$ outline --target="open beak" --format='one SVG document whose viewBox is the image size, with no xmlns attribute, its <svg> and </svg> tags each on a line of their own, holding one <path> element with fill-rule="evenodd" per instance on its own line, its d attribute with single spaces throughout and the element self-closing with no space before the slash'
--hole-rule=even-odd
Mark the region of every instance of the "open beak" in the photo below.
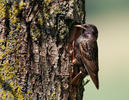
<svg viewBox="0 0 129 100">
<path fill-rule="evenodd" d="M 73 25 L 76 27 L 81 28 L 87 30 L 83 25 Z"/>
</svg>

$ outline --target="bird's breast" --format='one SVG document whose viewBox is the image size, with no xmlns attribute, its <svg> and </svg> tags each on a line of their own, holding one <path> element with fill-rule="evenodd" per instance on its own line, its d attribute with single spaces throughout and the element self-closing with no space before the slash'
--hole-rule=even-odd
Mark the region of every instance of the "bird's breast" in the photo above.
<svg viewBox="0 0 129 100">
<path fill-rule="evenodd" d="M 76 44 L 77 45 L 79 45 L 82 41 L 87 40 L 85 37 L 81 36 L 77 39 Z"/>
</svg>

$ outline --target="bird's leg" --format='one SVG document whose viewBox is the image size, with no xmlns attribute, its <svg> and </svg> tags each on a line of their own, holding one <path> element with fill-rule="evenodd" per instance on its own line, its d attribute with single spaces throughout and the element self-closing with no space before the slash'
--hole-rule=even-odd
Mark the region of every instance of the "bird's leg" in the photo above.
<svg viewBox="0 0 129 100">
<path fill-rule="evenodd" d="M 73 48 L 72 53 L 72 62 L 74 65 L 77 61 L 75 57 L 75 49 L 74 51 L 75 47 L 75 41 L 73 41 L 72 46 L 72 50 Z"/>
<path fill-rule="evenodd" d="M 70 83 L 73 85 L 79 86 L 80 84 L 80 79 L 83 74 L 81 71 L 74 77 L 73 77 Z"/>
<path fill-rule="evenodd" d="M 83 70 L 81 66 L 80 69 L 79 73 L 78 70 L 79 69 L 74 68 L 78 66 L 74 66 L 71 72 L 71 76 L 72 74 L 70 81 L 70 83 L 71 85 L 80 86 L 80 85 L 82 81 L 86 75 Z"/>
<path fill-rule="evenodd" d="M 73 41 L 72 46 L 72 50 L 73 48 L 72 53 L 72 63 L 73 65 L 70 73 L 71 73 L 70 79 L 70 83 L 73 85 L 79 86 L 81 83 L 82 78 L 81 78 L 84 74 L 81 69 L 78 74 L 78 71 L 77 66 L 74 64 L 78 64 L 78 62 L 76 58 L 75 57 L 75 49 L 74 51 L 75 47 L 75 41 Z"/>
</svg>

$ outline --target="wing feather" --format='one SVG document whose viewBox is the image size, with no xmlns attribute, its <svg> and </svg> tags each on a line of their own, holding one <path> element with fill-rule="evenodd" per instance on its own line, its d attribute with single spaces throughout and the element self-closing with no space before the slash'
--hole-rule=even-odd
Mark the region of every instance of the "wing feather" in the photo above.
<svg viewBox="0 0 129 100">
<path fill-rule="evenodd" d="M 97 41 L 93 42 L 89 43 L 91 42 L 87 43 L 89 42 L 85 40 L 83 41 L 79 44 L 79 48 L 81 56 L 81 59 L 87 71 L 90 76 L 96 87 L 97 88 L 99 88 L 98 73 L 98 69 L 99 71 L 98 66 L 98 51 L 97 42 L 95 42 Z"/>
</svg>

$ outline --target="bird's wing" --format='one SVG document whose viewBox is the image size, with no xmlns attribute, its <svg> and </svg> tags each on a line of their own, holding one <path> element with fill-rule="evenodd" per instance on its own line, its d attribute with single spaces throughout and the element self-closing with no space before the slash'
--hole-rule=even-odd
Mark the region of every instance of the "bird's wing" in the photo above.
<svg viewBox="0 0 129 100">
<path fill-rule="evenodd" d="M 94 42 L 90 43 L 89 41 L 89 43 L 85 40 L 83 41 L 79 44 L 79 50 L 81 55 L 81 59 L 87 71 L 96 87 L 98 90 L 99 86 L 98 73 L 99 68 L 98 70 L 98 51 L 97 42 Z"/>
</svg>

